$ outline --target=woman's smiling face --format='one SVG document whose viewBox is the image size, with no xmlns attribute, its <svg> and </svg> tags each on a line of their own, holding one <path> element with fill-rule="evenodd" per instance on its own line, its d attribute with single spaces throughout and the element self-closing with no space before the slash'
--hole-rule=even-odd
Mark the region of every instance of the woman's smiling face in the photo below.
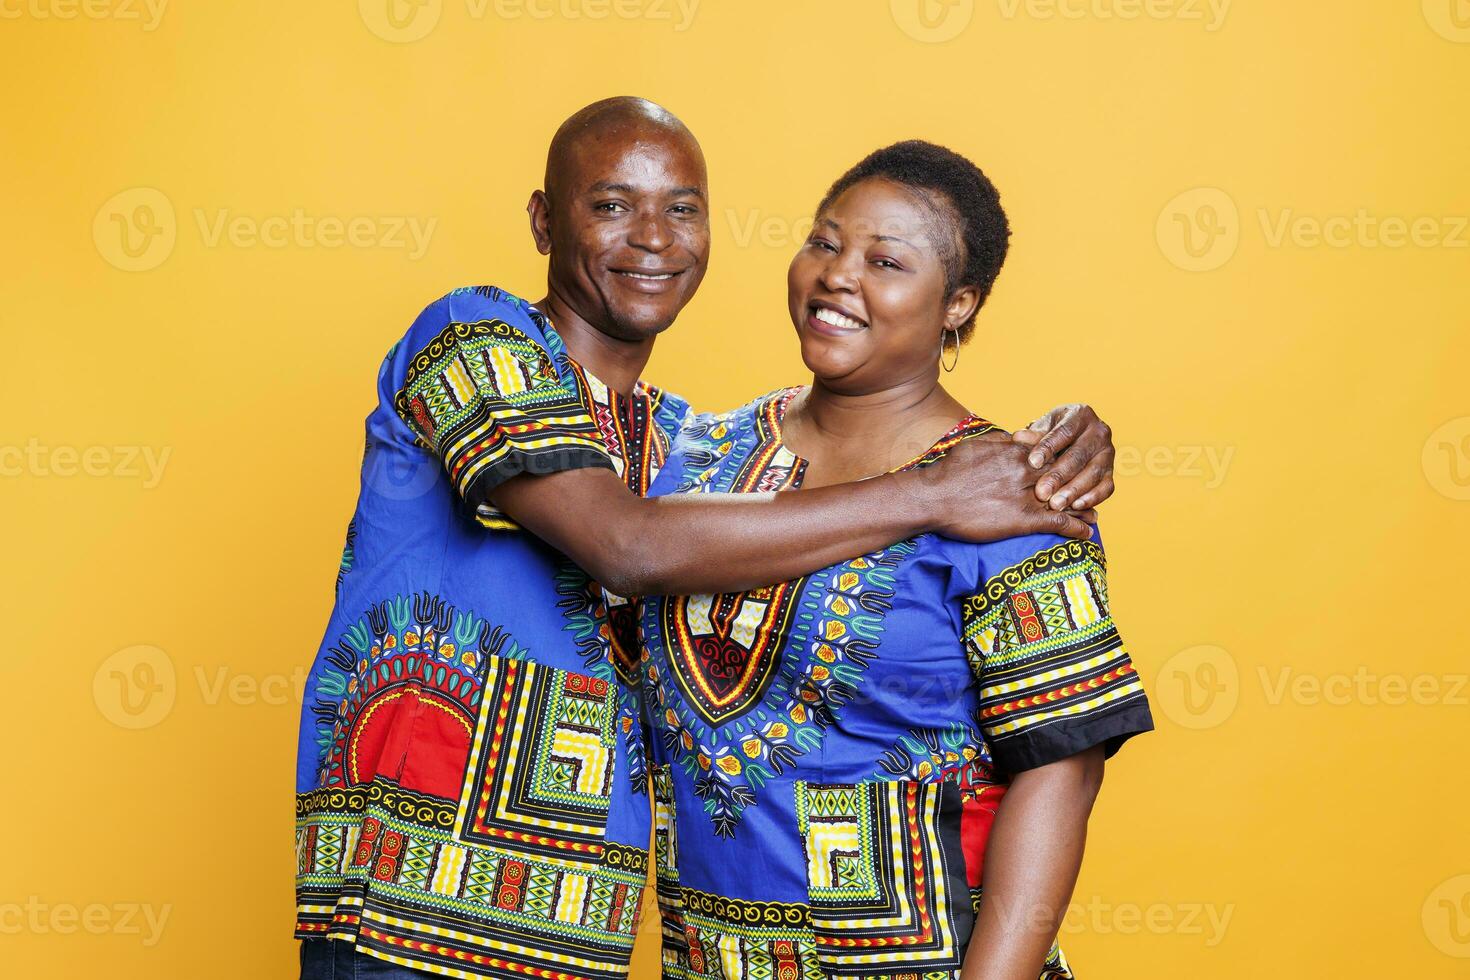
<svg viewBox="0 0 1470 980">
<path fill-rule="evenodd" d="M 840 194 L 818 215 L 812 233 L 791 262 L 788 274 L 788 303 L 807 367 L 829 388 L 849 395 L 880 391 L 935 371 L 942 329 L 963 324 L 979 301 L 975 290 L 966 286 L 948 296 L 945 259 L 961 249 L 948 204 L 889 180 L 877 177 L 860 181 Z"/>
</svg>

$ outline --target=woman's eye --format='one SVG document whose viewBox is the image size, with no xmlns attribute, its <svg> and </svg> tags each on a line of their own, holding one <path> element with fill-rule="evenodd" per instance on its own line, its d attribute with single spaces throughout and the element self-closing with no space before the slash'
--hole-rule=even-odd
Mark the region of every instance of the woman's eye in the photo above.
<svg viewBox="0 0 1470 980">
<path fill-rule="evenodd" d="M 875 264 L 882 268 L 887 269 L 896 270 L 901 269 L 901 266 L 889 259 L 875 259 Z"/>
<path fill-rule="evenodd" d="M 811 247 L 821 250 L 836 252 L 836 247 L 831 243 L 822 239 L 812 239 L 809 243 Z"/>
</svg>

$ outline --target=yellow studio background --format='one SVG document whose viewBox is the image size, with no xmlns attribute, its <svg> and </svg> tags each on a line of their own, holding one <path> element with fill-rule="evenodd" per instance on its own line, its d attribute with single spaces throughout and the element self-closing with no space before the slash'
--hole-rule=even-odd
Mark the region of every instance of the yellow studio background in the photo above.
<svg viewBox="0 0 1470 980">
<path fill-rule="evenodd" d="M 706 285 L 656 353 L 648 376 L 711 410 L 804 378 L 785 310 L 784 268 L 826 183 L 873 147 L 920 136 L 969 153 L 999 184 L 1015 228 L 1013 253 L 952 383 L 972 409 L 1014 426 L 1065 400 L 1091 401 L 1118 433 L 1120 492 L 1104 509 L 1115 607 L 1153 698 L 1159 732 L 1130 744 L 1110 768 L 1063 942 L 1083 979 L 1470 975 L 1465 546 L 1470 524 L 1470 228 L 1470 6 L 1463 0 L 1340 3 L 1237 0 L 345 0 L 329 3 L 108 0 L 1 0 L 0 304 L 6 381 L 0 392 L 5 828 L 0 868 L 0 972 L 13 977 L 293 977 L 291 804 L 300 689 L 326 620 L 379 360 L 423 305 L 455 285 L 490 282 L 536 297 L 544 279 L 522 212 L 556 123 L 582 104 L 611 94 L 640 93 L 672 107 L 701 138 L 710 163 L 715 251 Z M 657 973 L 653 919 L 641 939 L 637 976 Z"/>
</svg>

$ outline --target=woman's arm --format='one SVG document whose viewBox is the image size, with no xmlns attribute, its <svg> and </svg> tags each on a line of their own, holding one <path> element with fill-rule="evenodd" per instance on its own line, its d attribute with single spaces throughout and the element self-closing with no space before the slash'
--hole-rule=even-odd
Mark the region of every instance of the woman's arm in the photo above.
<svg viewBox="0 0 1470 980">
<path fill-rule="evenodd" d="M 1036 980 L 1060 927 L 1081 865 L 1088 819 L 1103 779 L 1104 747 L 1099 745 L 1059 761 L 1017 774 L 1000 801 L 985 853 L 980 909 L 962 974 L 962 980 Z"/>
</svg>

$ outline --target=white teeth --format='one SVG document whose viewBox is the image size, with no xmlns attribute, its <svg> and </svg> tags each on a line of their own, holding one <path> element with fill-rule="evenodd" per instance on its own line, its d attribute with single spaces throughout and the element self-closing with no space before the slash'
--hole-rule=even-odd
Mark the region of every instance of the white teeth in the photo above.
<svg viewBox="0 0 1470 980">
<path fill-rule="evenodd" d="M 826 307 L 817 307 L 814 315 L 817 319 L 830 325 L 845 329 L 862 329 L 864 325 L 859 321 L 843 315 Z"/>
<path fill-rule="evenodd" d="M 675 273 L 660 274 L 654 275 L 635 273 L 637 272 L 624 272 L 620 274 L 633 278 L 645 280 L 664 280 L 673 278 Z"/>
</svg>

